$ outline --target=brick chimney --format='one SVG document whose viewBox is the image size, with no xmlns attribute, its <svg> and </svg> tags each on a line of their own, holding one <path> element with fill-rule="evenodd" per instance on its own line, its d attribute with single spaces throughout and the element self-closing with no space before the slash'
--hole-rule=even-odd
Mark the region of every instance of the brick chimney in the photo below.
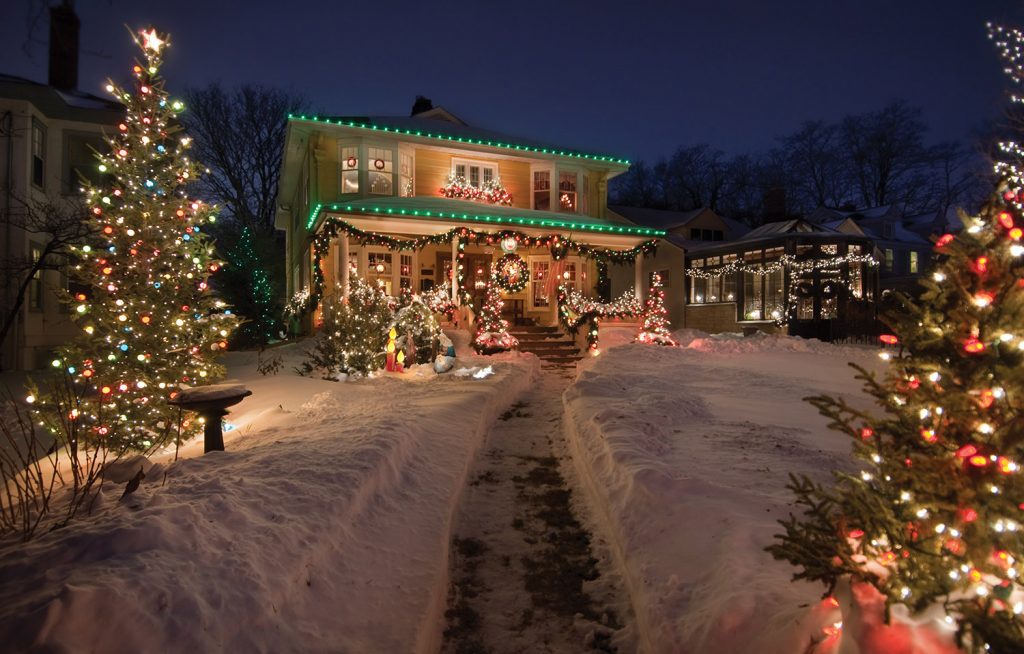
<svg viewBox="0 0 1024 654">
<path fill-rule="evenodd" d="M 48 84 L 60 90 L 72 90 L 77 88 L 78 80 L 78 65 L 80 21 L 73 8 L 73 0 L 65 0 L 60 4 L 50 8 L 49 60 L 48 73 Z"/>
</svg>

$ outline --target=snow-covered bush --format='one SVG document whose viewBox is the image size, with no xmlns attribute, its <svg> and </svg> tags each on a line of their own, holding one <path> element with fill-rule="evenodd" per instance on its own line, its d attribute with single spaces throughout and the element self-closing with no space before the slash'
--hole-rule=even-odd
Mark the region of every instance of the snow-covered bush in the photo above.
<svg viewBox="0 0 1024 654">
<path fill-rule="evenodd" d="M 432 361 L 438 350 L 441 328 L 431 308 L 418 296 L 412 296 L 407 304 L 398 310 L 395 317 L 395 329 L 401 341 L 400 347 L 408 350 L 404 340 L 411 335 L 417 356 L 414 361 L 407 360 L 407 364 L 418 363 L 428 363 Z"/>
</svg>

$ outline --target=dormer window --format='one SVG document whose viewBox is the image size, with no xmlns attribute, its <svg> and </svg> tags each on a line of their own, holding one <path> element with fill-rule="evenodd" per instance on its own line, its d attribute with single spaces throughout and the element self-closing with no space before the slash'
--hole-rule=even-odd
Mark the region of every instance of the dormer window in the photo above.
<svg viewBox="0 0 1024 654">
<path fill-rule="evenodd" d="M 560 172 L 558 189 L 559 199 L 559 211 L 574 213 L 577 211 L 577 174 L 574 172 Z"/>
<path fill-rule="evenodd" d="M 392 187 L 393 159 L 391 149 L 368 147 L 368 184 L 370 193 L 380 195 L 393 195 Z"/>
</svg>

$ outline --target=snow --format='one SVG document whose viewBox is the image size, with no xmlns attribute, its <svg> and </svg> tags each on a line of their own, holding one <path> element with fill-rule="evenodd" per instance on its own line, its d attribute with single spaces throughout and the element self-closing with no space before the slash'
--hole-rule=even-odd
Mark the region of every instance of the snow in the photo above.
<svg viewBox="0 0 1024 654">
<path fill-rule="evenodd" d="M 138 491 L 121 501 L 122 486 L 107 484 L 94 515 L 23 544 L 6 543 L 0 561 L 0 638 L 8 651 L 436 651 L 440 644 L 447 584 L 448 547 L 452 519 L 470 465 L 486 431 L 500 413 L 530 386 L 540 366 L 533 355 L 514 353 L 485 358 L 471 356 L 463 344 L 457 366 L 491 367 L 493 374 L 483 379 L 435 374 L 429 365 L 344 383 L 299 377 L 290 371 L 299 360 L 295 345 L 280 348 L 286 363 L 279 376 L 258 376 L 255 353 L 229 354 L 228 371 L 254 393 L 226 417 L 234 428 L 225 434 L 227 451 L 201 455 L 201 437 L 183 446 L 177 462 L 172 448 L 155 456 Z M 128 466 L 116 476 L 122 479 L 138 467 Z"/>
<path fill-rule="evenodd" d="M 624 575 L 645 651 L 782 652 L 804 651 L 813 638 L 821 640 L 823 628 L 842 618 L 836 608 L 822 606 L 823 586 L 790 580 L 796 569 L 763 551 L 781 529 L 777 522 L 791 511 L 791 493 L 785 488 L 789 473 L 805 473 L 825 482 L 833 469 L 851 469 L 848 438 L 826 428 L 827 421 L 800 398 L 821 393 L 839 394 L 858 406 L 869 407 L 847 362 L 852 360 L 877 371 L 882 364 L 873 348 L 841 346 L 783 336 L 708 335 L 684 329 L 673 336 L 685 347 L 671 348 L 635 344 L 611 345 L 626 335 L 602 332 L 602 355 L 581 361 L 578 379 L 563 395 L 568 446 L 573 456 L 578 483 L 586 495 L 597 530 L 609 540 Z"/>
</svg>

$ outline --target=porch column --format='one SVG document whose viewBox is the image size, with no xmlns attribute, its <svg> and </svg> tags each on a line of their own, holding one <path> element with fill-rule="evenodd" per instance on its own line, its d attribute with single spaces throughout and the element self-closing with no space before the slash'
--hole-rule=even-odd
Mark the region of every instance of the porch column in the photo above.
<svg viewBox="0 0 1024 654">
<path fill-rule="evenodd" d="M 644 299 L 643 280 L 644 279 L 643 272 L 643 254 L 637 253 L 635 260 L 635 292 L 637 299 L 642 301 Z"/>
<path fill-rule="evenodd" d="M 451 269 L 452 273 L 451 284 L 451 297 L 452 303 L 456 306 L 460 306 L 460 301 L 458 283 L 458 266 L 460 265 L 458 256 L 459 250 L 459 238 L 456 234 L 452 239 L 451 248 L 452 265 Z"/>
<path fill-rule="evenodd" d="M 350 278 L 349 251 L 349 240 L 347 232 L 341 232 L 339 246 L 339 255 L 341 270 L 340 280 L 342 288 L 341 292 L 343 301 L 347 299 L 349 290 Z"/>
</svg>

